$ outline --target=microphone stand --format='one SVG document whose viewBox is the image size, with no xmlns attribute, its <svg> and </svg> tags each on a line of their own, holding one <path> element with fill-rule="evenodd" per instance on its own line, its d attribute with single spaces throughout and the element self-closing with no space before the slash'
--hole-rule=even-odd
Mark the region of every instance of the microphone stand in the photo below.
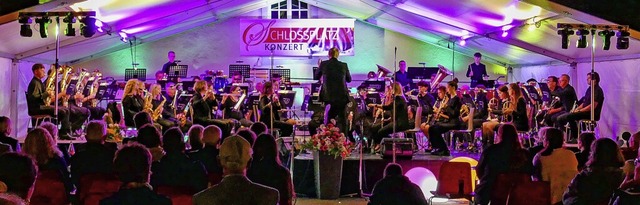
<svg viewBox="0 0 640 205">
<path fill-rule="evenodd" d="M 391 85 L 393 101 L 392 118 L 392 122 L 391 120 L 392 126 L 392 131 L 394 136 L 396 133 L 396 101 L 395 96 L 394 85 L 397 81 L 397 47 L 395 47 L 394 52 L 394 77 L 393 81 Z M 396 141 L 392 139 L 392 153 L 393 163 L 396 163 Z"/>
<path fill-rule="evenodd" d="M 58 125 L 58 128 L 61 124 L 60 120 L 58 118 L 59 110 L 58 99 L 59 95 L 58 74 L 58 70 L 60 66 L 59 63 L 59 59 L 60 39 L 59 35 L 60 31 L 60 20 L 58 15 L 56 18 L 56 40 L 55 61 L 55 66 L 54 73 L 53 78 L 54 76 L 54 80 L 53 82 L 55 87 L 54 100 L 54 114 L 53 118 L 55 119 L 57 127 Z M 55 138 L 54 139 L 58 137 L 59 136 L 51 136 Z"/>
</svg>

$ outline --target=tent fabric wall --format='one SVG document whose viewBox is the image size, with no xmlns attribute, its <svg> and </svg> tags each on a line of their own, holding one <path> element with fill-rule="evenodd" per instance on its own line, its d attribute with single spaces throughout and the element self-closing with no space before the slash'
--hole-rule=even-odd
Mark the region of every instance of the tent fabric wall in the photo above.
<svg viewBox="0 0 640 205">
<path fill-rule="evenodd" d="M 595 71 L 599 73 L 601 77 L 601 87 L 603 88 L 605 99 L 598 130 L 601 137 L 609 137 L 614 139 L 619 136 L 624 132 L 629 132 L 634 133 L 640 131 L 640 113 L 636 111 L 634 106 L 640 101 L 640 88 L 635 83 L 640 77 L 640 59 L 631 59 L 633 60 L 598 62 L 595 63 Z M 517 80 L 524 81 L 530 78 L 534 78 L 539 80 L 551 75 L 558 76 L 565 73 L 570 74 L 572 84 L 576 89 L 578 98 L 581 98 L 585 93 L 588 87 L 586 74 L 591 71 L 591 63 L 579 63 L 574 70 L 569 65 L 553 66 L 537 66 L 514 69 L 513 75 Z"/>
</svg>

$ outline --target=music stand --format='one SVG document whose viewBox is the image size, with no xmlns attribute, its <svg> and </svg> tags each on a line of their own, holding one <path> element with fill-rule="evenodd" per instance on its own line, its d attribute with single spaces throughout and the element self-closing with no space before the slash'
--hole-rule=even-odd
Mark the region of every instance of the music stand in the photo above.
<svg viewBox="0 0 640 205">
<path fill-rule="evenodd" d="M 75 93 L 75 91 L 77 87 L 78 79 L 72 79 L 69 84 L 66 90 L 66 94 L 69 96 L 73 96 Z"/>
<path fill-rule="evenodd" d="M 99 101 L 101 101 L 103 97 L 105 97 L 108 92 L 109 89 L 108 85 L 103 85 L 101 84 L 98 88 L 97 93 L 96 91 L 95 99 Z"/>
<path fill-rule="evenodd" d="M 195 81 L 183 81 L 182 84 L 182 90 L 187 91 L 189 93 L 195 93 L 194 89 L 193 88 L 195 84 Z"/>
<path fill-rule="evenodd" d="M 495 88 L 496 86 L 496 80 L 488 80 L 484 81 L 485 88 L 487 89 L 491 88 Z"/>
<path fill-rule="evenodd" d="M 407 78 L 412 79 L 430 79 L 432 75 L 438 74 L 437 73 L 439 69 L 438 67 L 408 67 L 407 70 Z"/>
<path fill-rule="evenodd" d="M 313 80 L 320 80 L 321 78 L 321 76 L 319 75 L 317 75 L 317 70 L 320 68 L 316 67 L 314 67 L 312 68 L 313 76 Z"/>
<path fill-rule="evenodd" d="M 286 108 L 290 108 L 293 106 L 295 97 L 296 91 L 292 91 L 282 92 L 282 90 L 279 94 L 282 104 Z"/>
<path fill-rule="evenodd" d="M 537 102 L 542 102 L 541 97 L 538 92 L 535 88 L 534 86 L 528 85 L 524 85 L 525 89 L 528 91 L 530 99 L 532 99 L 536 101 Z"/>
<path fill-rule="evenodd" d="M 244 79 L 252 77 L 250 75 L 250 69 L 251 71 L 250 65 L 238 64 L 232 64 L 230 65 L 229 66 L 229 72 L 231 75 L 237 72 L 241 73 Z"/>
<path fill-rule="evenodd" d="M 520 87 L 522 95 L 524 98 L 526 103 L 528 104 L 531 100 L 530 96 L 525 93 L 528 93 L 524 90 L 526 89 L 521 87 L 521 89 Z M 516 103 L 518 102 L 513 102 Z"/>
<path fill-rule="evenodd" d="M 550 102 L 551 100 L 551 92 L 547 84 L 545 83 L 539 83 L 540 89 L 542 94 L 541 99 L 546 102 Z"/>
<path fill-rule="evenodd" d="M 103 96 L 103 98 L 114 100 L 119 89 L 118 85 L 116 80 L 114 80 L 109 83 L 106 83 L 106 90 Z M 101 83 L 99 87 L 103 87 L 103 84 L 105 83 Z"/>
<path fill-rule="evenodd" d="M 378 104 L 382 102 L 381 97 L 379 93 L 377 92 L 368 92 L 367 95 L 367 99 L 371 99 L 371 102 L 374 104 Z"/>
<path fill-rule="evenodd" d="M 271 69 L 270 72 L 270 76 L 273 76 L 273 74 L 279 74 L 281 76 L 282 80 L 282 82 L 290 82 L 290 69 Z"/>
<path fill-rule="evenodd" d="M 362 84 L 366 86 L 369 89 L 375 89 L 375 91 L 380 92 L 384 92 L 385 88 L 385 81 L 364 81 Z"/>
<path fill-rule="evenodd" d="M 169 69 L 168 77 L 171 78 L 185 78 L 187 77 L 188 67 L 187 65 L 177 65 L 175 66 L 170 66 Z"/>
<path fill-rule="evenodd" d="M 179 111 L 184 111 L 185 106 L 187 105 L 192 98 L 193 96 L 192 94 L 182 93 L 175 93 L 180 95 L 179 96 L 176 103 L 176 113 L 179 113 Z"/>
<path fill-rule="evenodd" d="M 125 81 L 127 81 L 131 79 L 137 79 L 142 81 L 146 81 L 146 75 L 147 71 L 146 68 L 141 68 L 135 69 L 131 68 L 127 68 L 126 70 L 125 68 Z"/>
</svg>

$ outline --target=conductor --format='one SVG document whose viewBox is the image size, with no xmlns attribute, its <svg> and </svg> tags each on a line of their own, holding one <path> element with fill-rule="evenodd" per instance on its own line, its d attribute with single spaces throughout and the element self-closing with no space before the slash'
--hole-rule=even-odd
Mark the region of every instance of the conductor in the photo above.
<svg viewBox="0 0 640 205">
<path fill-rule="evenodd" d="M 339 48 L 334 47 L 329 50 L 328 54 L 330 59 L 321 62 L 316 74 L 316 76 L 321 76 L 323 81 L 320 94 L 320 100 L 331 106 L 325 118 L 325 125 L 329 119 L 336 119 L 337 126 L 343 132 L 345 131 L 346 119 L 345 107 L 349 101 L 348 100 L 349 95 L 346 83 L 351 82 L 351 76 L 347 64 L 338 60 L 339 52 Z"/>
<path fill-rule="evenodd" d="M 466 76 L 470 78 L 471 80 L 471 87 L 474 88 L 479 84 L 484 84 L 484 77 L 488 77 L 485 65 L 481 63 L 482 55 L 482 54 L 478 52 L 474 54 L 474 63 L 470 64 L 467 71 Z"/>
</svg>

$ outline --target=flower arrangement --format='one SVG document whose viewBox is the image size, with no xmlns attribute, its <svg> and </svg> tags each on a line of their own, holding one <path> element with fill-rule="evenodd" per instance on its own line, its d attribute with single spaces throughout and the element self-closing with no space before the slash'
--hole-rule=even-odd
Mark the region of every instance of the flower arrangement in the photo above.
<svg viewBox="0 0 640 205">
<path fill-rule="evenodd" d="M 328 152 L 328 154 L 332 155 L 336 158 L 339 156 L 345 158 L 351 154 L 352 143 L 348 140 L 338 127 L 331 123 L 327 125 L 321 125 L 317 134 L 313 135 L 309 141 L 304 145 L 304 148 L 315 151 L 321 151 Z"/>
<path fill-rule="evenodd" d="M 116 124 L 109 124 L 107 130 L 107 134 L 105 140 L 105 141 L 109 142 L 113 142 L 117 143 L 122 142 L 124 137 L 123 133 L 122 128 L 120 125 Z"/>
</svg>

